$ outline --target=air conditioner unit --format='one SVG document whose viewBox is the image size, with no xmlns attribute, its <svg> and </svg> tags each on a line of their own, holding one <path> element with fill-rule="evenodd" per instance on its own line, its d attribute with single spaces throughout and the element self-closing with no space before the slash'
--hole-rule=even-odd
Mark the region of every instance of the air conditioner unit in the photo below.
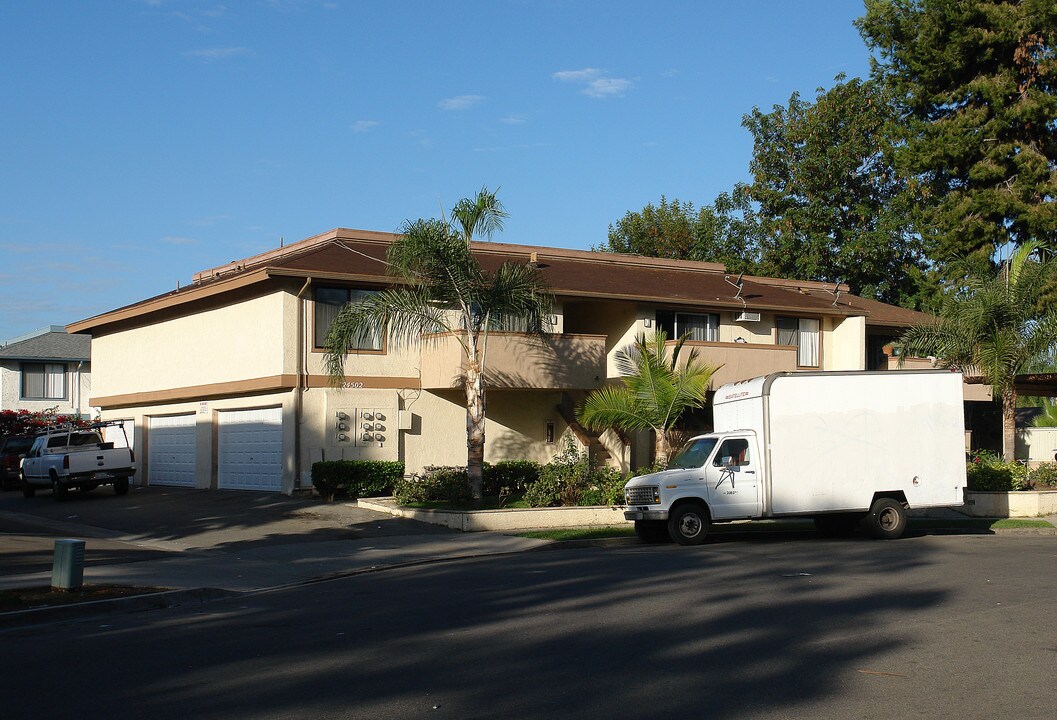
<svg viewBox="0 0 1057 720">
<path fill-rule="evenodd" d="M 734 321 L 737 322 L 759 322 L 761 319 L 761 314 L 757 312 L 752 312 L 742 311 L 735 316 Z"/>
</svg>

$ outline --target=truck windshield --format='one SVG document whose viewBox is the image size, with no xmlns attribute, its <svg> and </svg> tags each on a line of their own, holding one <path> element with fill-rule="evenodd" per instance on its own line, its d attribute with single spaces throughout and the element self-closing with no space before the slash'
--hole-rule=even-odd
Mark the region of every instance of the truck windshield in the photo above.
<svg viewBox="0 0 1057 720">
<path fill-rule="evenodd" d="M 677 452 L 670 459 L 666 469 L 689 469 L 703 467 L 717 442 L 717 438 L 711 437 L 691 439 Z"/>
</svg>

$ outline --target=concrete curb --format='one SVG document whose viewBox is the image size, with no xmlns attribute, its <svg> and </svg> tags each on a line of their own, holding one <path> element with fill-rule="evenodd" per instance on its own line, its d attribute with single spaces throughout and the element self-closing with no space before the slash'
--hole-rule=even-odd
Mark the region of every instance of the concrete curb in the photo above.
<svg viewBox="0 0 1057 720">
<path fill-rule="evenodd" d="M 190 604 L 200 604 L 216 600 L 243 595 L 243 593 L 215 588 L 195 588 L 197 589 L 163 591 L 118 598 L 35 608 L 10 612 L 0 613 L 0 629 L 26 627 L 59 621 L 65 621 L 98 617 L 116 613 L 130 613 L 167 608 Z"/>
</svg>

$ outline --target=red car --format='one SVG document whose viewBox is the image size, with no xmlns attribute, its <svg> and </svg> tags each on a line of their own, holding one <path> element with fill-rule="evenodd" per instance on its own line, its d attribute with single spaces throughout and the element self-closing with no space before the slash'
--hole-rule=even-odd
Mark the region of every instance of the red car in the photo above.
<svg viewBox="0 0 1057 720">
<path fill-rule="evenodd" d="M 26 435 L 24 436 L 11 436 L 0 438 L 0 489 L 6 490 L 20 486 L 21 482 L 20 475 L 20 461 L 33 443 L 34 436 Z"/>
</svg>

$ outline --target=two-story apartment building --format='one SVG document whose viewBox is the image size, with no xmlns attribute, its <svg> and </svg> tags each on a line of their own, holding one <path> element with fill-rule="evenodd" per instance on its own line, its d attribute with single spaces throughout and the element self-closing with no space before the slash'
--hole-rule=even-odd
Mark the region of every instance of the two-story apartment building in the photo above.
<svg viewBox="0 0 1057 720">
<path fill-rule="evenodd" d="M 70 333 L 92 333 L 93 402 L 107 419 L 126 419 L 133 426 L 141 483 L 289 491 L 309 485 L 311 463 L 321 459 L 400 459 L 412 470 L 428 465 L 466 464 L 464 392 L 457 384 L 463 360 L 455 340 L 444 336 L 424 338 L 416 347 L 399 347 L 380 336 L 366 340 L 348 354 L 345 380 L 336 388 L 327 379 L 322 345 L 331 321 L 343 304 L 388 285 L 384 256 L 395 235 L 339 229 L 273 251 L 198 273 L 190 286 L 69 325 Z M 556 296 L 549 333 L 542 342 L 516 333 L 496 333 L 489 339 L 487 379 L 489 386 L 486 461 L 520 458 L 548 461 L 566 431 L 607 450 L 613 462 L 626 465 L 647 462 L 648 440 L 626 446 L 615 433 L 585 438 L 571 411 L 586 392 L 618 379 L 613 356 L 638 334 L 662 327 L 672 337 L 687 333 L 706 361 L 720 366 L 714 385 L 783 369 L 860 370 L 881 362 L 880 347 L 923 315 L 848 294 L 846 287 L 726 274 L 722 265 L 540 247 L 481 242 L 472 248 L 486 270 L 506 261 L 535 264 Z"/>
</svg>

